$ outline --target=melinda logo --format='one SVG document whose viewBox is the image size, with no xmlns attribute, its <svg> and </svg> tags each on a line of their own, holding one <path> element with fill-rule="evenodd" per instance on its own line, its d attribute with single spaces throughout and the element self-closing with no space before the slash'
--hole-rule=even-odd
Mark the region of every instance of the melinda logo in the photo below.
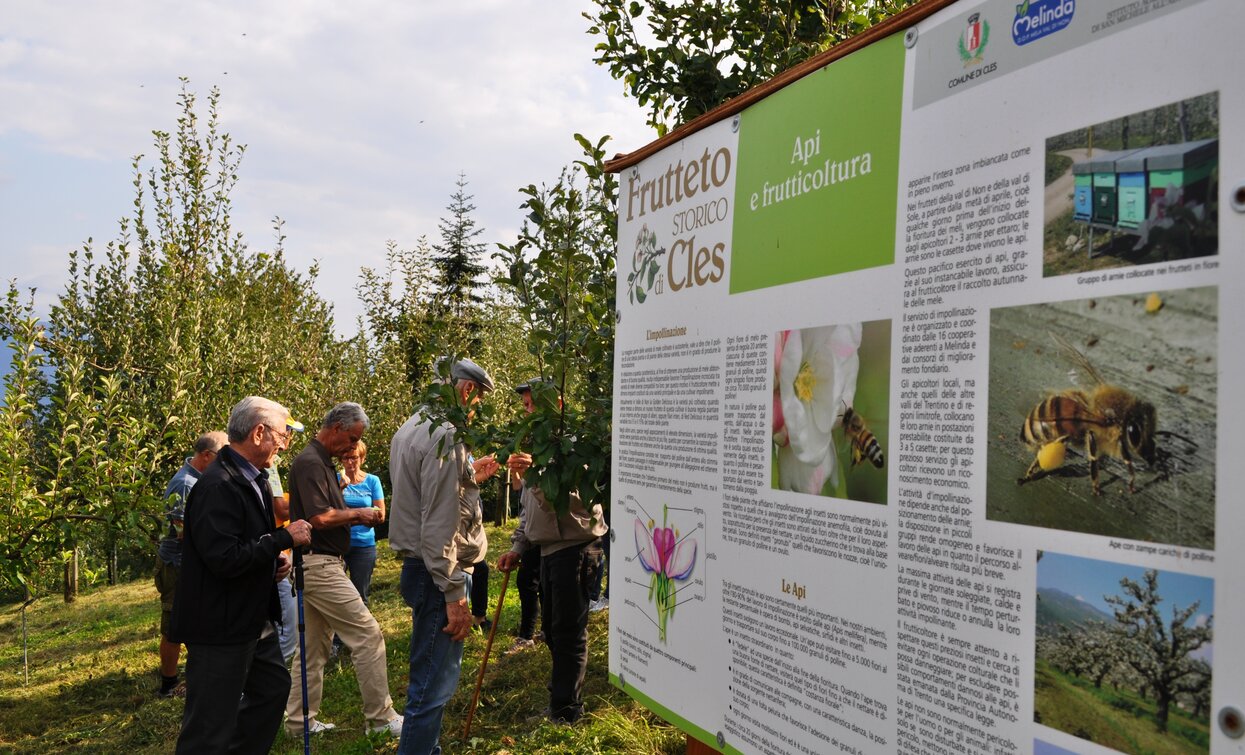
<svg viewBox="0 0 1245 755">
<path fill-rule="evenodd" d="M 1075 10 L 1076 0 L 1027 0 L 1016 7 L 1017 14 L 1012 27 L 1013 39 L 1017 45 L 1022 46 L 1063 29 L 1071 23 Z"/>
</svg>

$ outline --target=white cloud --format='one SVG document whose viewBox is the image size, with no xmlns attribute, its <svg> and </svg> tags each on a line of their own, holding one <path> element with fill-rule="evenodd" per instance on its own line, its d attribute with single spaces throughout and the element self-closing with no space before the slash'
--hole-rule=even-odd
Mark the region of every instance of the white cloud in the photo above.
<svg viewBox="0 0 1245 755">
<path fill-rule="evenodd" d="M 507 240 L 519 223 L 518 186 L 555 179 L 560 167 L 579 156 L 572 133 L 612 134 L 611 153 L 636 149 L 652 138 L 635 103 L 623 101 L 621 86 L 591 62 L 594 41 L 580 15 L 587 3 L 536 3 L 534 0 L 476 0 L 462 3 L 335 2 L 159 3 L 148 0 L 17 5 L 6 11 L 6 31 L 0 38 L 0 149 L 23 147 L 87 175 L 141 152 L 152 162 L 152 129 L 174 130 L 180 76 L 189 76 L 202 114 L 210 88 L 217 84 L 222 90 L 221 125 L 247 148 L 235 194 L 235 225 L 254 248 L 271 248 L 273 216 L 284 218 L 288 257 L 300 268 L 322 261 L 321 293 L 335 303 L 339 328 L 350 328 L 359 308 L 352 293 L 358 266 L 383 264 L 385 240 L 411 247 L 422 233 L 434 238 L 459 172 L 465 172 L 488 243 Z M 65 253 L 88 235 L 98 239 L 115 236 L 115 217 L 99 225 L 98 214 L 83 206 L 76 222 L 29 210 L 21 218 L 7 217 L 2 205 L 37 170 L 37 159 L 14 161 L 0 150 L 0 264 L 24 279 L 26 263 L 35 248 L 59 263 L 40 263 L 41 288 L 49 284 L 47 265 L 63 264 Z M 110 208 L 125 204 L 133 193 L 128 181 L 97 200 Z"/>
</svg>

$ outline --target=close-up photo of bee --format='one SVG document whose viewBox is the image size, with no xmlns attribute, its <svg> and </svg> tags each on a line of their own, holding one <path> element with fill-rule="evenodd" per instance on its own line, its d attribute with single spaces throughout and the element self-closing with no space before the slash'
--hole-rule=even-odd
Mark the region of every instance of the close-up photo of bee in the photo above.
<svg viewBox="0 0 1245 755">
<path fill-rule="evenodd" d="M 866 459 L 876 468 L 881 469 L 884 465 L 884 453 L 879 442 L 874 434 L 869 429 L 862 415 L 844 403 L 841 420 L 844 433 L 850 448 L 851 456 L 851 465 L 855 467 Z"/>
<path fill-rule="evenodd" d="M 1214 546 L 1215 474 L 1217 383 L 1217 288 L 1209 287 L 1092 298 L 996 309 L 991 312 L 989 405 L 987 456 L 987 519 L 1212 550 Z"/>
<path fill-rule="evenodd" d="M 889 397 L 891 349 L 891 322 L 887 320 L 828 324 L 809 328 L 780 330 L 774 336 L 774 356 L 771 476 L 772 489 L 883 505 L 887 503 L 886 451 L 889 438 Z"/>
</svg>

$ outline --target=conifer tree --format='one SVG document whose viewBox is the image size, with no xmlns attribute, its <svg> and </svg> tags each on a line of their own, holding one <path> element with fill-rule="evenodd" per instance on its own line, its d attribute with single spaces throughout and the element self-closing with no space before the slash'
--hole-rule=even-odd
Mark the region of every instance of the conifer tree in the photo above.
<svg viewBox="0 0 1245 755">
<path fill-rule="evenodd" d="M 471 311 L 482 303 L 483 275 L 485 268 L 481 261 L 486 245 L 478 240 L 485 230 L 477 226 L 472 214 L 476 208 L 471 202 L 474 197 L 466 192 L 467 182 L 465 174 L 460 173 L 450 203 L 446 208 L 450 215 L 440 220 L 439 226 L 441 241 L 433 246 L 433 261 L 439 298 L 448 316 L 461 320 L 472 320 Z"/>
</svg>

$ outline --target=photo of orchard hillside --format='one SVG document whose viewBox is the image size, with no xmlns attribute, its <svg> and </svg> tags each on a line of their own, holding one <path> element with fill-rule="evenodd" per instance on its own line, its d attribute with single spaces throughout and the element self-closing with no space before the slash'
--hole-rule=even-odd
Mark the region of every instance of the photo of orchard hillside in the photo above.
<svg viewBox="0 0 1245 755">
<path fill-rule="evenodd" d="M 1212 687 L 1213 581 L 1207 578 L 1039 551 L 1037 576 L 1034 721 L 1118 751 L 1129 753 L 1206 753 L 1209 748 L 1209 713 Z"/>
</svg>

